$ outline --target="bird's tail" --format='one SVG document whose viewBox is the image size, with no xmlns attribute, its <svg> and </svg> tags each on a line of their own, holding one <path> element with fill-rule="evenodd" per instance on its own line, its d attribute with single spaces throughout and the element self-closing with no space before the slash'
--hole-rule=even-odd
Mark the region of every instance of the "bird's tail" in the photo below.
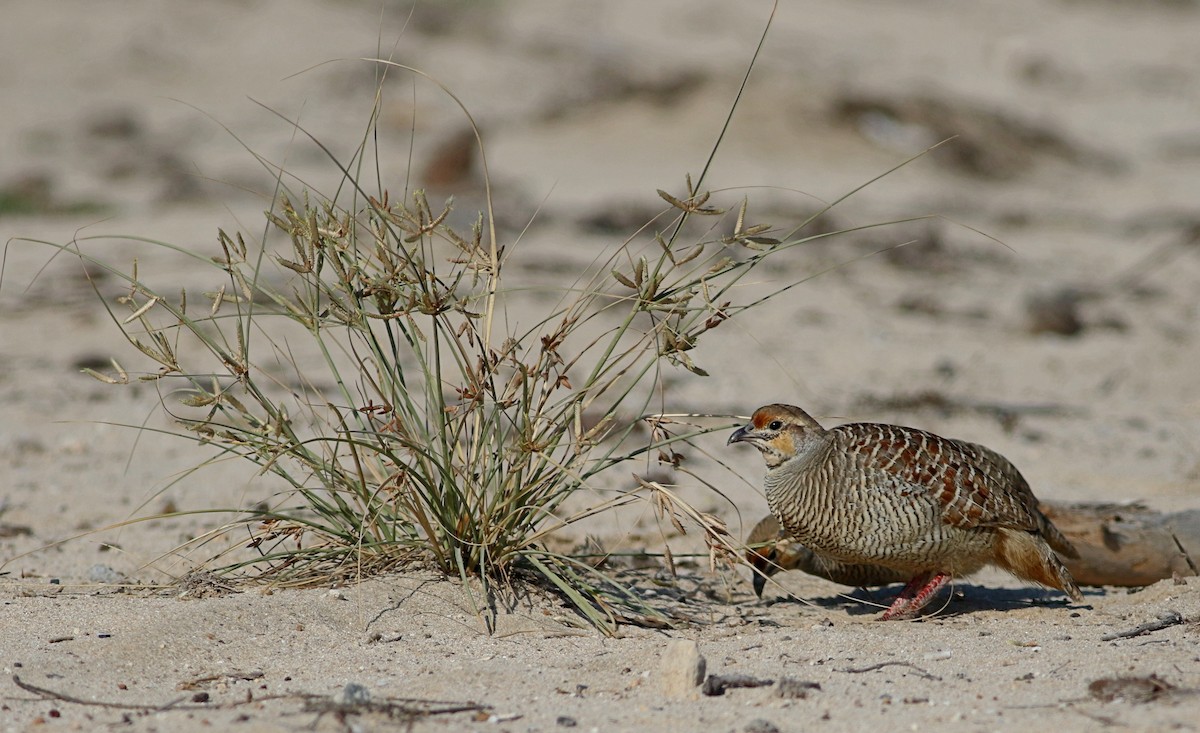
<svg viewBox="0 0 1200 733">
<path fill-rule="evenodd" d="M 1082 601 L 1082 595 L 1071 574 L 1047 541 L 1036 533 L 1010 528 L 1000 528 L 994 558 L 997 565 L 1022 578 L 1063 591 L 1075 602 Z M 1061 541 L 1069 548 L 1074 549 L 1060 534 Z"/>
<path fill-rule="evenodd" d="M 1080 557 L 1079 552 L 1066 537 L 1040 509 L 1035 514 L 1041 534 L 1055 551 L 1064 557 L 1075 559 Z"/>
</svg>

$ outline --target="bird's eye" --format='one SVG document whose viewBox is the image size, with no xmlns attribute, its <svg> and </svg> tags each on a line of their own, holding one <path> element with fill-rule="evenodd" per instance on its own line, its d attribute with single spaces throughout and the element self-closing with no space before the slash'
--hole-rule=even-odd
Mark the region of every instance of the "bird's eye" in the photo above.
<svg viewBox="0 0 1200 733">
<path fill-rule="evenodd" d="M 774 420 L 768 424 L 768 429 L 773 430 L 780 430 L 783 426 L 782 420 Z"/>
</svg>

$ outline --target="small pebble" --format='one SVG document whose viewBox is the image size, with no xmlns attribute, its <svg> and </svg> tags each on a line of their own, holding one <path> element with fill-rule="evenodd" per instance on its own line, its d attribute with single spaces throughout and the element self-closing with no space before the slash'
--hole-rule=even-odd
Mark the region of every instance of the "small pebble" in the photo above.
<svg viewBox="0 0 1200 733">
<path fill-rule="evenodd" d="M 556 720 L 556 724 L 561 727 L 574 727 L 577 725 L 577 721 L 573 717 L 562 715 L 564 716 L 558 716 Z"/>
<path fill-rule="evenodd" d="M 704 682 L 706 667 L 706 661 L 699 651 L 698 645 L 695 641 L 682 639 L 670 641 L 660 661 L 659 672 L 661 688 L 664 695 L 671 697 L 683 697 L 693 694 L 697 686 Z"/>
<path fill-rule="evenodd" d="M 346 684 L 342 690 L 335 697 L 335 702 L 340 705 L 349 706 L 354 706 L 363 705 L 370 702 L 371 696 L 369 689 L 360 684 L 351 682 Z"/>
<path fill-rule="evenodd" d="M 1075 336 L 1083 331 L 1084 325 L 1079 314 L 1080 293 L 1068 288 L 1061 288 L 1053 291 L 1031 295 L 1027 297 L 1025 304 L 1027 327 L 1030 333 L 1035 334 L 1049 333 L 1067 336 Z"/>
<path fill-rule="evenodd" d="M 760 718 L 750 721 L 744 728 L 745 733 L 779 733 L 780 729 L 775 725 L 769 721 Z"/>
</svg>

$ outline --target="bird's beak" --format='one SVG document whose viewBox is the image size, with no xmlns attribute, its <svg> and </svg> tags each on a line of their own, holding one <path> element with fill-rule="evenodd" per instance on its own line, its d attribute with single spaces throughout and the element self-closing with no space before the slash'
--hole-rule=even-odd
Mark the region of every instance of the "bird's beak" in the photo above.
<svg viewBox="0 0 1200 733">
<path fill-rule="evenodd" d="M 727 441 L 727 446 L 737 442 L 752 440 L 751 439 L 751 435 L 752 425 L 744 425 L 733 432 Z"/>
<path fill-rule="evenodd" d="M 752 576 L 752 582 L 754 591 L 757 597 L 761 599 L 767 578 L 765 572 L 754 572 Z"/>
</svg>

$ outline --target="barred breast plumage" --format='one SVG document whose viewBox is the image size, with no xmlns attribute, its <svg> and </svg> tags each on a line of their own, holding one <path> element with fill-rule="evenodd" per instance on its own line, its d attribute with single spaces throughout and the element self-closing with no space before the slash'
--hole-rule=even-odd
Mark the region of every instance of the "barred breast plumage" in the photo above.
<svg viewBox="0 0 1200 733">
<path fill-rule="evenodd" d="M 842 562 L 816 552 L 792 539 L 782 528 L 777 518 L 772 514 L 768 514 L 754 526 L 746 540 L 748 547 L 746 558 L 754 572 L 752 582 L 756 594 L 761 598 L 767 578 L 780 571 L 797 570 L 844 585 L 859 587 L 872 587 L 904 582 L 910 580 L 910 575 L 900 570 L 875 564 L 851 563 Z"/>
<path fill-rule="evenodd" d="M 776 403 L 756 410 L 750 423 L 733 433 L 728 442 L 748 442 L 761 452 L 767 464 L 765 487 L 769 508 L 792 537 L 816 553 L 840 563 L 875 565 L 893 569 L 910 577 L 907 587 L 882 619 L 908 618 L 916 614 L 946 582 L 993 563 L 1023 578 L 1064 591 L 1075 601 L 1082 598 L 1076 585 L 1055 551 L 1074 558 L 1077 551 L 1041 512 L 1027 482 L 1011 462 L 988 448 L 911 428 L 883 424 L 853 423 L 826 430 L 800 408 Z"/>
</svg>

